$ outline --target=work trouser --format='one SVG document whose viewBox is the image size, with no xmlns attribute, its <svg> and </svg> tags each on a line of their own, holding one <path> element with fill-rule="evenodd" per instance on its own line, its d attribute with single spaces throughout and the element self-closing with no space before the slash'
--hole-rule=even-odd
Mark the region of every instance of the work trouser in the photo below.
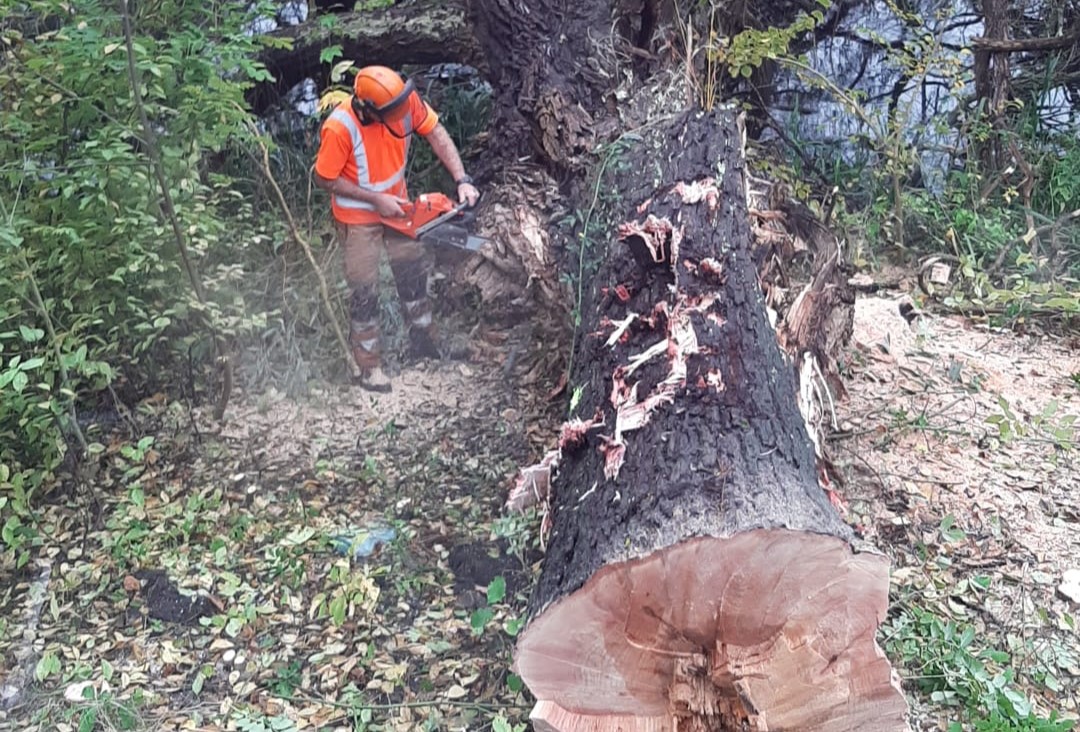
<svg viewBox="0 0 1080 732">
<path fill-rule="evenodd" d="M 432 327 L 432 308 L 427 296 L 429 266 L 421 243 L 379 224 L 344 224 L 337 221 L 337 236 L 343 248 L 346 279 L 352 291 L 350 301 L 350 343 L 354 359 L 360 368 L 367 369 L 379 366 L 381 361 L 378 296 L 379 266 L 381 251 L 385 247 L 399 296 L 403 306 L 403 314 L 410 329 L 424 329 L 430 331 Z"/>
</svg>

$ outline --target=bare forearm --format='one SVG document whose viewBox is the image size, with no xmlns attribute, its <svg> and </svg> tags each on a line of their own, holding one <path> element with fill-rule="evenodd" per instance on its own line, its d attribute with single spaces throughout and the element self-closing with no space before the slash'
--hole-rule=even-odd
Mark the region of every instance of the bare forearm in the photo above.
<svg viewBox="0 0 1080 732">
<path fill-rule="evenodd" d="M 327 179 L 315 172 L 314 179 L 316 185 L 334 195 L 375 204 L 377 193 L 364 189 L 340 176 L 335 179 Z"/>
<path fill-rule="evenodd" d="M 456 146 L 443 125 L 439 123 L 426 137 L 434 152 L 455 181 L 465 175 L 465 170 Z"/>
</svg>

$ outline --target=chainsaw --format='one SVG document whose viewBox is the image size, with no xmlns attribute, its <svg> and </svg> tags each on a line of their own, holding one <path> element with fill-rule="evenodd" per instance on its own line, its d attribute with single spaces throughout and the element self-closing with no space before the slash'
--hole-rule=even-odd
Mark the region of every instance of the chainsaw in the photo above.
<svg viewBox="0 0 1080 732">
<path fill-rule="evenodd" d="M 477 251 L 491 240 L 470 234 L 466 227 L 474 221 L 475 215 L 469 211 L 467 203 L 456 204 L 447 196 L 438 192 L 421 194 L 415 201 L 401 204 L 406 216 L 395 218 L 382 218 L 381 222 L 386 226 L 423 243 L 438 246 L 449 246 L 471 252 Z"/>
</svg>

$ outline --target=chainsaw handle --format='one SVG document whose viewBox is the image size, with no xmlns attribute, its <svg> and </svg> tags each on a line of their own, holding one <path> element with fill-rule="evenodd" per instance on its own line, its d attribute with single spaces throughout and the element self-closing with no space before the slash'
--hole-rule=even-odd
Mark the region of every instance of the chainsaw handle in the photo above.
<svg viewBox="0 0 1080 732">
<path fill-rule="evenodd" d="M 458 216 L 454 219 L 454 223 L 467 225 L 472 223 L 476 217 L 476 213 L 475 206 L 468 206 L 467 204 L 463 204 L 463 208 L 458 212 Z"/>
<path fill-rule="evenodd" d="M 479 193 L 475 204 L 470 205 L 467 201 L 459 203 L 454 209 L 458 215 L 454 222 L 462 224 L 470 224 L 475 220 L 476 214 L 476 209 L 482 199 L 482 194 Z"/>
</svg>

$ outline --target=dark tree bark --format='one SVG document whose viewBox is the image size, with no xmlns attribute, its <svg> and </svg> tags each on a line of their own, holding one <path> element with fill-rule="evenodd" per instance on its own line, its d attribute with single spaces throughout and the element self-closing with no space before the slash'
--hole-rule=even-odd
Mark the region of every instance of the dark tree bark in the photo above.
<svg viewBox="0 0 1080 732">
<path fill-rule="evenodd" d="M 1009 26 L 1005 0 L 983 0 L 982 5 L 985 36 L 981 38 L 982 44 L 976 47 L 974 53 L 974 73 L 976 98 L 983 107 L 983 113 L 992 127 L 999 129 L 1003 127 L 1006 102 L 1010 95 L 1010 76 L 1008 55 L 994 52 L 991 44 L 1006 42 Z M 999 136 L 995 135 L 979 149 L 979 157 L 987 170 L 996 171 L 1004 168 L 1007 163 L 1003 144 Z"/>
<path fill-rule="evenodd" d="M 559 170 L 580 169 L 595 140 L 596 110 L 604 110 L 601 97 L 612 85 L 610 78 L 605 79 L 603 55 L 613 47 L 612 9 L 607 3 L 554 0 L 534 0 L 525 3 L 514 0 L 477 0 L 473 5 L 473 28 L 486 53 L 492 81 L 497 90 L 496 117 L 492 126 L 499 134 L 492 147 L 496 158 L 529 157 Z"/>
<path fill-rule="evenodd" d="M 531 623 L 518 644 L 517 668 L 540 702 L 533 714 L 537 729 L 614 730 L 701 729 L 904 730 L 906 705 L 873 635 L 887 608 L 888 562 L 882 555 L 854 550 L 853 537 L 818 485 L 815 457 L 796 402 L 794 377 L 767 320 L 751 254 L 740 134 L 730 113 L 690 113 L 638 150 L 628 162 L 634 172 L 648 165 L 659 184 L 624 181 L 624 219 L 596 278 L 572 382 L 585 388 L 578 411 L 593 423 L 564 433 L 559 471 L 553 485 L 553 523 L 544 568 L 530 606 Z"/>
</svg>

